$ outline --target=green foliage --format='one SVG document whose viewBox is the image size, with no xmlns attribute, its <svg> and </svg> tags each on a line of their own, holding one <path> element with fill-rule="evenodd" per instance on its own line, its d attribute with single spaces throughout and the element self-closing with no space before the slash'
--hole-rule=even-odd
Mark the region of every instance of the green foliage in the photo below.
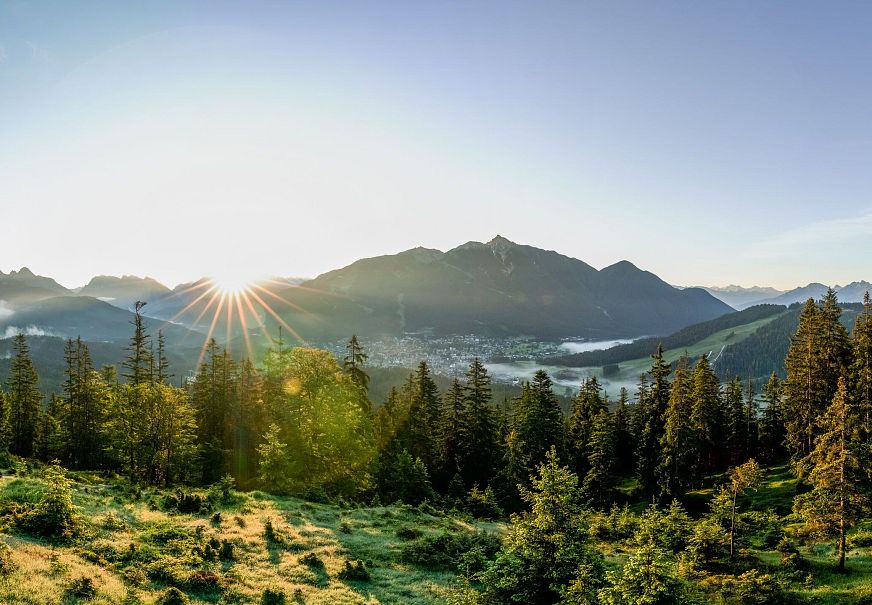
<svg viewBox="0 0 872 605">
<path fill-rule="evenodd" d="M 553 603 L 570 590 L 571 585 L 597 586 L 602 576 L 602 558 L 588 544 L 588 530 L 582 512 L 577 476 L 558 462 L 556 450 L 552 448 L 529 489 L 522 489 L 522 495 L 530 510 L 512 518 L 513 526 L 504 546 L 494 563 L 482 576 L 486 585 L 485 596 L 489 603 Z"/>
<path fill-rule="evenodd" d="M 0 541 L 0 577 L 4 577 L 9 575 L 16 570 L 16 565 L 12 559 L 11 548 L 4 542 Z"/>
<path fill-rule="evenodd" d="M 171 587 L 166 589 L 156 602 L 156 605 L 188 605 L 190 601 L 185 593 L 175 587 Z"/>
<path fill-rule="evenodd" d="M 82 600 L 91 600 L 97 593 L 96 587 L 92 578 L 88 576 L 80 576 L 72 581 L 67 587 L 65 591 L 65 594 L 75 599 Z"/>
<path fill-rule="evenodd" d="M 45 469 L 43 476 L 46 488 L 37 504 L 22 520 L 24 527 L 29 531 L 36 534 L 56 538 L 69 539 L 75 537 L 80 531 L 82 522 L 80 514 L 73 502 L 72 497 L 71 482 L 67 478 L 63 469 L 57 464 L 52 464 Z"/>
<path fill-rule="evenodd" d="M 706 517 L 694 524 L 691 535 L 688 541 L 688 552 L 696 563 L 704 567 L 716 560 L 724 558 L 729 554 L 730 540 L 729 534 L 718 521 L 710 517 Z"/>
<path fill-rule="evenodd" d="M 658 548 L 650 541 L 639 547 L 629 558 L 619 573 L 610 571 L 606 575 L 607 586 L 599 591 L 598 595 L 602 605 L 679 605 L 687 602 L 682 584 L 678 577 L 676 565 L 664 551 Z"/>
<path fill-rule="evenodd" d="M 487 559 L 492 559 L 501 546 L 499 539 L 491 534 L 476 532 L 463 532 L 455 533 L 443 532 L 438 534 L 418 538 L 404 545 L 400 553 L 400 559 L 404 562 L 423 568 L 437 570 L 456 570 L 462 563 L 465 556 L 474 550 L 481 554 Z"/>
<path fill-rule="evenodd" d="M 496 494 L 490 485 L 481 491 L 476 484 L 470 491 L 466 499 L 466 509 L 468 513 L 479 519 L 493 520 L 503 518 L 504 512 L 497 501 Z"/>
<path fill-rule="evenodd" d="M 261 596 L 260 605 L 285 605 L 286 601 L 286 596 L 284 592 L 279 589 L 266 588 Z"/>
<path fill-rule="evenodd" d="M 359 559 L 353 562 L 350 560 L 346 559 L 342 570 L 336 575 L 339 579 L 347 581 L 364 582 L 368 582 L 370 579 L 370 574 L 363 561 Z"/>
</svg>

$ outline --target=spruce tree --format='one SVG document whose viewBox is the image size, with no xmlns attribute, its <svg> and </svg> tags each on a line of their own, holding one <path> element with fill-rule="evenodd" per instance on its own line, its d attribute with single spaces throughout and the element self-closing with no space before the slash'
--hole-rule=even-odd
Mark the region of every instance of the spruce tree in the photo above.
<svg viewBox="0 0 872 605">
<path fill-rule="evenodd" d="M 709 363 L 707 355 L 702 355 L 694 366 L 693 375 L 691 423 L 697 439 L 699 455 L 692 472 L 693 481 L 698 482 L 707 474 L 721 468 L 725 461 L 723 442 L 726 432 L 724 428 L 725 419 L 722 410 L 720 381 Z"/>
<path fill-rule="evenodd" d="M 607 409 L 602 393 L 602 389 L 596 377 L 591 377 L 583 382 L 577 396 L 574 398 L 567 423 L 567 447 L 570 466 L 581 478 L 588 472 L 587 466 L 590 453 L 589 445 L 593 421 L 600 411 Z"/>
<path fill-rule="evenodd" d="M 661 461 L 661 451 L 660 440 L 664 431 L 664 416 L 669 403 L 670 385 L 668 377 L 671 372 L 671 366 L 664 358 L 663 345 L 658 345 L 656 352 L 652 357 L 652 366 L 649 372 L 650 383 L 640 395 L 636 411 L 639 417 L 639 432 L 637 448 L 637 471 L 639 486 L 643 493 L 652 496 L 658 493 L 657 471 Z"/>
<path fill-rule="evenodd" d="M 34 439 L 41 407 L 42 396 L 38 388 L 38 376 L 31 359 L 25 334 L 19 333 L 13 338 L 12 361 L 7 382 L 11 436 L 10 452 L 16 455 L 26 457 L 32 456 Z"/>
<path fill-rule="evenodd" d="M 676 498 L 682 497 L 691 484 L 694 465 L 699 459 L 698 436 L 692 424 L 693 398 L 693 383 L 687 356 L 679 360 L 676 366 L 672 383 L 668 405 L 664 417 L 664 431 L 661 438 L 662 458 L 657 471 L 661 492 L 661 498 L 667 501 Z"/>
<path fill-rule="evenodd" d="M 760 448 L 763 458 L 767 463 L 779 460 L 787 452 L 784 445 L 785 437 L 785 421 L 783 415 L 783 393 L 782 382 L 774 371 L 763 389 L 762 398 L 765 405 L 760 422 Z"/>
<path fill-rule="evenodd" d="M 491 403 L 491 395 L 490 378 L 481 360 L 476 357 L 471 363 L 466 374 L 463 412 L 460 418 L 458 434 L 458 465 L 460 473 L 469 488 L 476 483 L 481 487 L 486 486 L 495 473 L 496 465 L 501 456 L 498 439 L 496 418 Z"/>
<path fill-rule="evenodd" d="M 794 502 L 794 510 L 806 520 L 808 529 L 820 535 L 836 538 L 838 569 L 845 570 L 846 540 L 847 530 L 856 522 L 868 501 L 860 487 L 863 476 L 862 456 L 856 430 L 858 420 L 855 408 L 850 404 L 846 380 L 841 377 L 837 384 L 837 391 L 830 405 L 818 421 L 818 436 L 813 450 L 801 463 L 813 488 L 810 492 L 797 497 Z"/>
<path fill-rule="evenodd" d="M 459 433 L 465 405 L 465 394 L 463 386 L 459 380 L 455 378 L 444 396 L 440 421 L 437 430 L 439 457 L 440 484 L 443 484 L 457 475 L 459 468 Z"/>
<path fill-rule="evenodd" d="M 544 461 L 545 456 L 552 447 L 556 449 L 559 455 L 563 448 L 563 415 L 556 396 L 552 389 L 553 384 L 546 371 L 538 370 L 533 379 L 522 392 L 516 407 L 513 425 L 515 436 L 513 443 L 517 458 L 523 461 L 524 468 L 521 476 L 517 478 L 526 484 L 531 473 Z"/>
<path fill-rule="evenodd" d="M 869 441 L 872 430 L 872 302 L 868 291 L 864 295 L 863 309 L 856 318 L 851 338 L 852 350 L 852 361 L 849 386 L 856 405 L 861 424 L 862 437 L 864 441 Z"/>
<path fill-rule="evenodd" d="M 152 354 L 150 337 L 147 333 L 144 320 L 141 312 L 146 303 L 142 301 L 136 301 L 134 308 L 134 319 L 131 323 L 134 327 L 134 332 L 127 347 L 128 355 L 122 365 L 125 369 L 123 375 L 129 384 L 134 385 L 145 384 L 153 379 L 154 358 Z"/>
<path fill-rule="evenodd" d="M 723 395 L 723 413 L 726 420 L 725 424 L 726 432 L 725 446 L 729 454 L 729 464 L 735 465 L 740 463 L 744 455 L 748 438 L 746 431 L 747 427 L 743 391 L 741 381 L 736 377 L 727 382 Z"/>
<path fill-rule="evenodd" d="M 588 453 L 587 471 L 582 482 L 581 491 L 582 496 L 592 507 L 604 510 L 611 504 L 616 479 L 615 475 L 616 449 L 615 428 L 611 414 L 605 409 L 601 409 L 592 420 L 590 439 L 588 446 Z"/>
</svg>

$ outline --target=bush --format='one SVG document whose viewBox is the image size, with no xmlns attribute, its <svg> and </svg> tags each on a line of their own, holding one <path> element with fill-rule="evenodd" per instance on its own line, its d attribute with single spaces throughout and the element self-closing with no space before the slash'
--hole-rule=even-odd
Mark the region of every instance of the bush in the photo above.
<svg viewBox="0 0 872 605">
<path fill-rule="evenodd" d="M 324 562 L 315 553 L 311 553 L 311 552 L 304 555 L 300 558 L 300 563 L 308 567 L 315 569 L 323 570 L 325 566 Z"/>
<path fill-rule="evenodd" d="M 0 541 L 0 576 L 7 576 L 14 572 L 16 568 L 16 566 L 12 558 L 12 549 L 4 542 Z"/>
<path fill-rule="evenodd" d="M 195 592 L 212 592 L 217 591 L 220 587 L 220 577 L 214 572 L 206 570 L 198 570 L 191 573 L 188 577 L 185 582 L 186 587 Z"/>
<path fill-rule="evenodd" d="M 455 534 L 444 532 L 437 535 L 420 538 L 405 545 L 401 550 L 400 557 L 402 561 L 424 568 L 436 570 L 457 570 L 463 562 L 464 555 L 477 548 L 478 552 L 476 556 L 492 559 L 500 549 L 501 543 L 496 536 L 485 533 L 466 532 Z"/>
<path fill-rule="evenodd" d="M 96 588 L 94 584 L 93 579 L 87 576 L 82 576 L 72 581 L 70 585 L 65 589 L 65 594 L 73 598 L 81 600 L 91 600 L 96 594 Z"/>
<path fill-rule="evenodd" d="M 211 503 L 207 497 L 195 492 L 186 492 L 179 488 L 174 494 L 169 494 L 164 497 L 163 504 L 165 510 L 174 510 L 181 513 L 196 514 L 210 512 L 212 507 Z"/>
<path fill-rule="evenodd" d="M 756 570 L 750 570 L 738 576 L 725 575 L 721 576 L 710 576 L 701 583 L 702 587 L 709 592 L 718 595 L 719 601 L 725 605 L 781 605 L 795 602 L 779 581 L 771 575 L 761 573 Z"/>
<path fill-rule="evenodd" d="M 715 519 L 705 518 L 695 524 L 688 546 L 689 553 L 698 564 L 706 565 L 716 559 L 722 558 L 728 554 L 729 542 L 729 535 Z"/>
<path fill-rule="evenodd" d="M 503 517 L 504 513 L 502 509 L 499 505 L 493 489 L 489 486 L 483 491 L 479 490 L 477 486 L 473 486 L 466 500 L 466 510 L 472 515 L 477 518 L 489 520 L 495 520 Z"/>
<path fill-rule="evenodd" d="M 81 520 L 77 509 L 73 503 L 72 496 L 71 482 L 65 475 L 64 470 L 57 464 L 51 464 L 44 472 L 44 478 L 48 487 L 36 505 L 22 520 L 24 528 L 29 532 L 44 536 L 68 539 L 76 536 L 81 528 Z"/>
<path fill-rule="evenodd" d="M 342 533 L 347 534 L 351 534 L 352 530 L 350 525 L 347 521 L 343 521 L 340 525 L 338 530 Z"/>
<path fill-rule="evenodd" d="M 176 587 L 170 587 L 160 596 L 156 602 L 156 605 L 188 605 L 189 601 L 188 597 Z"/>
<path fill-rule="evenodd" d="M 230 561 L 234 560 L 235 556 L 234 547 L 233 543 L 228 540 L 224 539 L 221 542 L 219 552 L 218 551 L 219 557 L 222 561 Z"/>
<path fill-rule="evenodd" d="M 866 530 L 860 530 L 848 536 L 847 541 L 850 547 L 868 547 L 872 546 L 872 531 Z"/>
<path fill-rule="evenodd" d="M 271 589 L 269 588 L 264 590 L 260 601 L 260 605 L 285 605 L 286 599 L 284 592 L 279 589 Z"/>
<path fill-rule="evenodd" d="M 396 536 L 403 540 L 413 540 L 421 537 L 423 533 L 420 529 L 412 527 L 406 526 L 402 526 L 396 530 Z"/>
<path fill-rule="evenodd" d="M 338 577 L 339 579 L 349 581 L 359 581 L 364 582 L 370 580 L 370 575 L 363 561 L 362 560 L 358 560 L 353 563 L 350 560 L 346 559 L 344 569 L 339 572 Z"/>
</svg>

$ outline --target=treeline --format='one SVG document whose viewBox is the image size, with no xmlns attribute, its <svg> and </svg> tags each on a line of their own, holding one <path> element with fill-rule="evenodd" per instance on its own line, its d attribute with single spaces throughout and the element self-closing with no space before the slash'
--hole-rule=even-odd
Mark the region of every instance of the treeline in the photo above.
<svg viewBox="0 0 872 605">
<path fill-rule="evenodd" d="M 771 304 L 761 304 L 733 313 L 729 313 L 715 319 L 690 326 L 666 337 L 652 337 L 642 338 L 629 343 L 602 350 L 590 351 L 550 358 L 546 361 L 553 364 L 577 367 L 592 367 L 609 365 L 650 356 L 660 346 L 667 350 L 675 350 L 692 345 L 720 331 L 758 321 L 785 312 L 785 306 Z"/>
</svg>

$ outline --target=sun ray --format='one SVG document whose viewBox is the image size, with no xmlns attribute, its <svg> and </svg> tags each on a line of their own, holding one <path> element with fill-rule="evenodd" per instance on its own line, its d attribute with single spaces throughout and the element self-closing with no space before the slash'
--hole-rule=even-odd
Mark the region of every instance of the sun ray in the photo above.
<svg viewBox="0 0 872 605">
<path fill-rule="evenodd" d="M 211 339 L 219 316 L 220 316 L 225 300 L 224 294 L 219 297 L 219 303 L 213 316 L 210 327 L 205 339 L 198 359 L 197 370 L 198 371 L 202 364 L 206 350 Z"/>
<path fill-rule="evenodd" d="M 260 285 L 256 284 L 252 284 L 252 287 L 262 291 L 266 294 L 286 304 L 295 310 L 300 311 L 300 312 L 309 316 L 314 316 L 314 314 L 299 305 L 288 300 L 284 298 L 264 287 Z"/>
<path fill-rule="evenodd" d="M 256 299 L 267 312 L 275 318 L 277 322 L 289 331 L 295 339 L 306 345 L 306 341 L 271 308 L 257 293 L 252 290 L 249 290 L 250 294 Z"/>
</svg>

